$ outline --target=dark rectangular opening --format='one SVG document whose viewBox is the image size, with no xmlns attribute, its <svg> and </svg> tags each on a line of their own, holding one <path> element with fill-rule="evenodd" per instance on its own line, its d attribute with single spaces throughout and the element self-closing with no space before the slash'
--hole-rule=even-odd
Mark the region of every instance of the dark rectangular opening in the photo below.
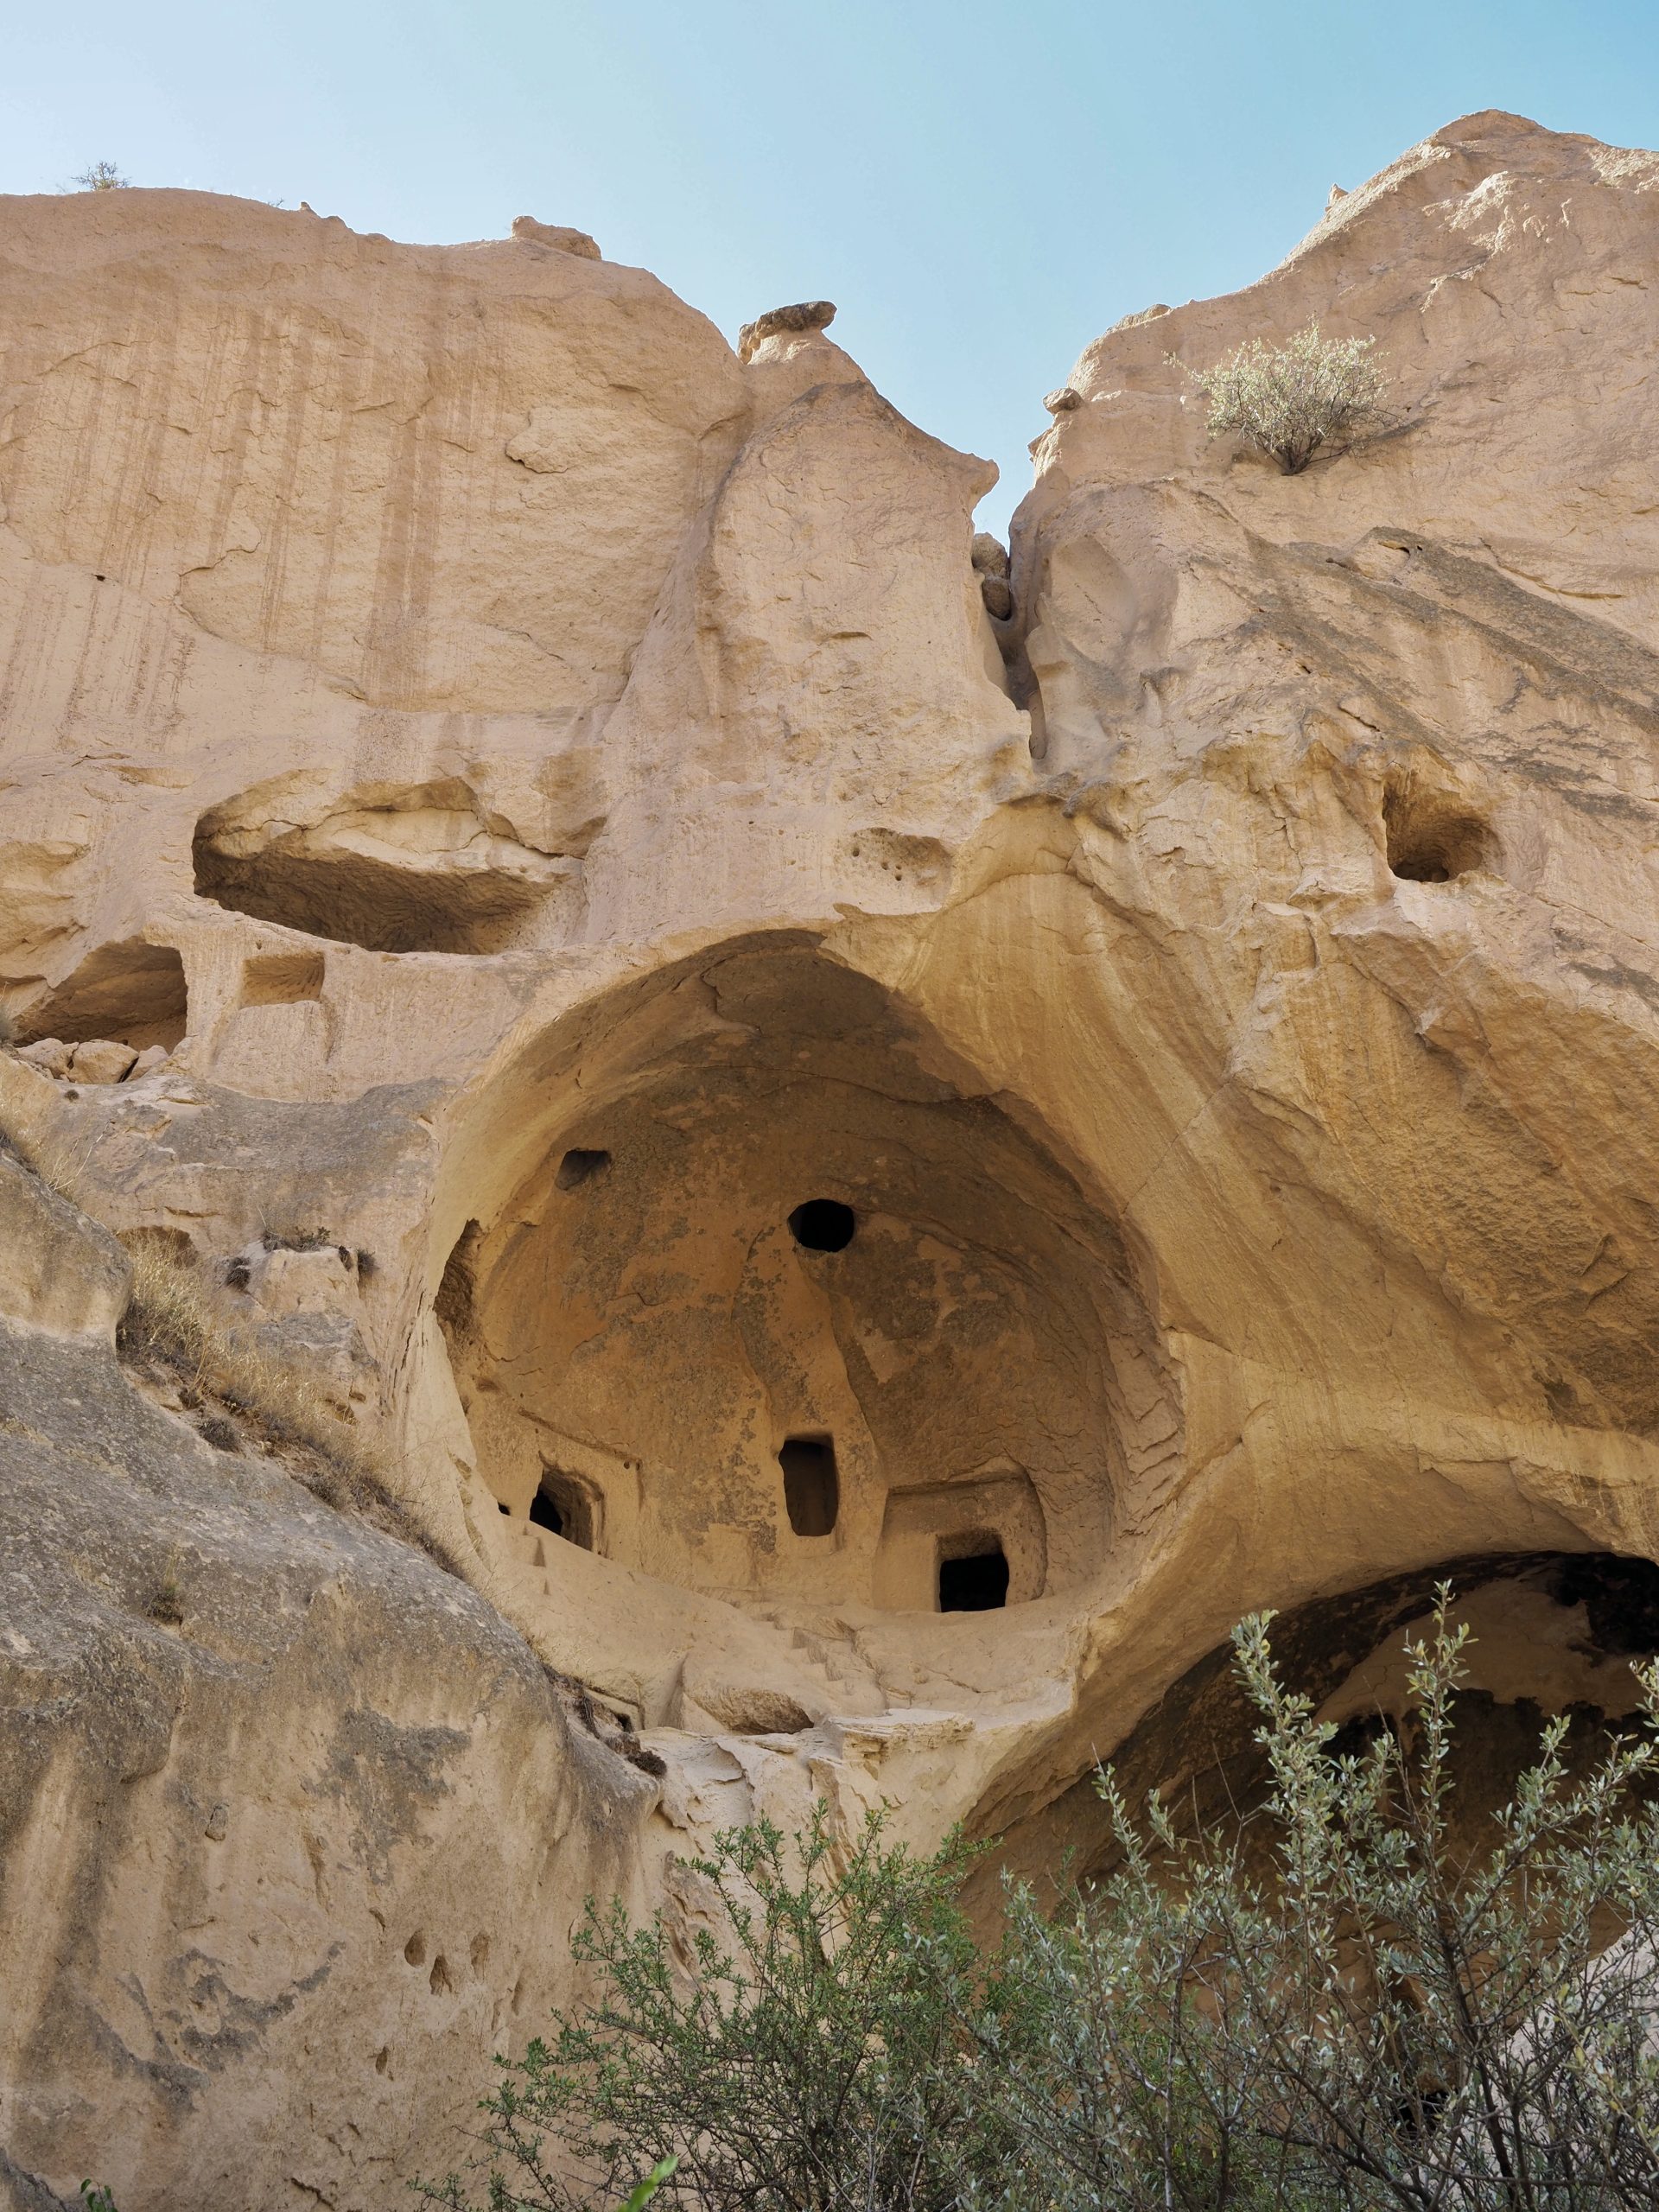
<svg viewBox="0 0 1659 2212">
<path fill-rule="evenodd" d="M 976 1548 L 958 1556 L 940 1558 L 938 1573 L 938 1606 L 942 1611 L 993 1610 L 1006 1606 L 1009 1580 L 1009 1566 L 999 1539 L 992 1535 L 969 1539 Z"/>
<path fill-rule="evenodd" d="M 591 1499 L 582 1485 L 558 1470 L 545 1469 L 538 1489 L 530 1503 L 528 1517 L 531 1523 L 583 1548 L 594 1549 L 594 1511 Z"/>
<path fill-rule="evenodd" d="M 798 1536 L 814 1537 L 831 1535 L 837 1521 L 839 1501 L 838 1473 L 833 1441 L 826 1436 L 787 1438 L 777 1455 L 784 1477 L 785 1504 L 791 1529 Z"/>
</svg>

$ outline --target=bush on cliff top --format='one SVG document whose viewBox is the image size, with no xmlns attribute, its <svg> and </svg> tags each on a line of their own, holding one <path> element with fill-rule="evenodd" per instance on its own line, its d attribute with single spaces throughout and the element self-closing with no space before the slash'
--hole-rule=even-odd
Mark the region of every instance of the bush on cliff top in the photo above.
<svg viewBox="0 0 1659 2212">
<path fill-rule="evenodd" d="M 1211 368 L 1187 372 L 1210 402 L 1208 428 L 1211 436 L 1233 432 L 1277 460 L 1285 474 L 1299 474 L 1324 444 L 1380 417 L 1389 379 L 1372 357 L 1373 339 L 1325 340 L 1315 321 L 1276 349 L 1255 339 Z"/>
<path fill-rule="evenodd" d="M 1181 1836 L 1156 1797 L 1138 1819 L 1102 1775 L 1117 1853 L 1114 1871 L 1045 1920 L 1027 1891 L 1011 1888 L 1007 1939 L 988 1960 L 976 1953 L 956 1896 L 970 1854 L 957 1839 L 928 1860 L 886 1844 L 879 1818 L 841 1845 L 822 1809 L 796 1847 L 766 1822 L 725 1835 L 682 1885 L 690 1940 L 666 1913 L 642 1929 L 591 1904 L 575 1949 L 596 1993 L 511 2065 L 486 2107 L 486 2200 L 494 2212 L 569 2212 L 613 2201 L 677 2153 L 662 2198 L 694 2212 L 1649 2212 L 1659 2194 L 1659 1669 L 1642 1675 L 1647 1713 L 1580 1780 L 1568 1772 L 1566 1719 L 1553 1720 L 1483 1852 L 1458 1846 L 1452 1760 L 1465 1632 L 1450 1623 L 1444 1598 L 1431 1635 L 1409 1649 L 1413 1713 L 1351 1754 L 1281 1681 L 1260 1618 L 1234 1638 L 1272 1778 L 1261 1818 L 1274 1840 L 1268 1881 L 1247 1873 L 1235 1830 Z M 459 2212 L 472 2200 L 455 2178 L 423 2193 Z"/>
</svg>

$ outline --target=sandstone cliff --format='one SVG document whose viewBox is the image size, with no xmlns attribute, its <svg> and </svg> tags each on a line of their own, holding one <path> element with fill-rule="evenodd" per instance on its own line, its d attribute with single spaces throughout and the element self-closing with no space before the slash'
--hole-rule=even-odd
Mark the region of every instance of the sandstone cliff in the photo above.
<svg viewBox="0 0 1659 2212">
<path fill-rule="evenodd" d="M 1039 442 L 1006 583 L 971 528 L 990 470 L 905 423 L 826 335 L 821 303 L 750 326 L 740 356 L 656 282 L 539 223 L 470 248 L 406 248 L 316 219 L 188 193 L 117 192 L 0 205 L 0 983 L 17 1047 L 0 1056 L 0 2181 L 31 2209 L 107 2179 L 124 2212 L 400 2202 L 407 2175 L 447 2165 L 494 2044 L 522 2039 L 560 1989 L 566 1935 L 588 1891 L 671 1899 L 673 1855 L 749 1812 L 888 1801 L 918 1840 L 965 1818 L 1030 1870 L 1097 1847 L 1089 1763 L 1116 1747 L 1135 1777 L 1210 1783 L 1241 1746 L 1216 1653 L 1243 1611 L 1287 1608 L 1287 1649 L 1337 1713 L 1387 1689 L 1392 1637 L 1449 1567 L 1472 1594 L 1491 1705 L 1624 1707 L 1630 1654 L 1659 1645 L 1659 1226 L 1651 1201 L 1659 1002 L 1659 543 L 1647 487 L 1658 161 L 1488 113 L 1451 126 L 1333 208 L 1280 270 L 1235 296 L 1134 318 L 1085 352 Z M 1188 368 L 1313 318 L 1377 342 L 1390 418 L 1296 477 L 1206 430 Z M 302 1433 L 144 1349 L 126 1311 L 131 1268 L 162 1256 L 212 1319 L 322 1407 Z"/>
</svg>

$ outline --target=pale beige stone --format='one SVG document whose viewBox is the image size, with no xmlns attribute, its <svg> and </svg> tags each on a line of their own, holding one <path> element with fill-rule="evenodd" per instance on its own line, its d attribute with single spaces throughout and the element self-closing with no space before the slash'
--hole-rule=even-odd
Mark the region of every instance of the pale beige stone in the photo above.
<svg viewBox="0 0 1659 2212">
<path fill-rule="evenodd" d="M 0 1728 L 15 1998 L 0 2044 L 7 2154 L 61 2197 L 96 2170 L 127 2212 L 267 2202 L 288 2187 L 377 2209 L 448 2164 L 495 2044 L 520 2045 L 568 1985 L 564 1937 L 586 1889 L 692 1911 L 670 1861 L 735 1821 L 891 1804 L 894 1834 L 926 1847 L 959 1818 L 1032 1872 L 1103 1848 L 1091 1762 L 1116 1749 L 1133 1784 L 1205 1790 L 1248 1731 L 1224 1650 L 1241 1612 L 1274 1605 L 1309 1691 L 1345 1721 L 1400 1694 L 1400 1639 L 1447 1570 L 1470 1583 L 1493 1700 L 1623 1709 L 1659 1536 L 1659 1230 L 1652 1220 L 1659 1004 L 1659 538 L 1648 486 L 1656 158 L 1485 114 L 1452 126 L 1337 203 L 1280 270 L 1229 298 L 1132 316 L 1085 351 L 1041 440 L 1006 576 L 970 518 L 993 472 L 904 422 L 823 332 L 823 302 L 760 320 L 738 355 L 661 287 L 524 225 L 494 245 L 417 249 L 209 195 L 132 193 L 0 207 L 9 322 L 0 597 L 10 785 L 0 887 L 0 987 L 28 1055 L 0 1052 L 0 1123 L 32 1157 L 69 1160 L 84 1219 L 13 1174 L 1 1497 L 28 1550 L 13 1711 L 54 1711 L 55 1733 Z M 188 1246 L 213 1311 L 281 1351 L 379 1455 L 397 1506 L 460 1573 L 311 1497 L 250 1430 L 116 1361 L 121 1268 L 97 1223 Z M 1207 429 L 1189 368 L 1312 320 L 1376 341 L 1393 419 L 1294 478 Z M 207 1989 L 250 2024 L 175 2095 Z M 53 1081 L 101 1039 L 139 1056 L 121 1083 Z M 154 1616 L 167 1575 L 187 1590 L 183 1628 Z"/>
<path fill-rule="evenodd" d="M 65 1071 L 76 1083 L 111 1084 L 124 1081 L 137 1062 L 137 1053 L 132 1046 L 111 1039 L 95 1039 L 75 1046 Z"/>
<path fill-rule="evenodd" d="M 76 1047 L 54 1038 L 46 1038 L 16 1049 L 19 1059 L 41 1069 L 49 1075 L 59 1077 L 66 1077 Z"/>
<path fill-rule="evenodd" d="M 0 1323 L 69 1337 L 88 1338 L 110 1345 L 126 1298 L 129 1269 L 125 1256 L 111 1237 L 100 1232 L 14 1156 L 0 1149 Z"/>
<path fill-rule="evenodd" d="M 546 225 L 525 214 L 514 219 L 512 227 L 512 238 L 547 246 L 590 260 L 599 260 L 603 257 L 596 244 L 588 234 L 568 226 Z"/>
</svg>

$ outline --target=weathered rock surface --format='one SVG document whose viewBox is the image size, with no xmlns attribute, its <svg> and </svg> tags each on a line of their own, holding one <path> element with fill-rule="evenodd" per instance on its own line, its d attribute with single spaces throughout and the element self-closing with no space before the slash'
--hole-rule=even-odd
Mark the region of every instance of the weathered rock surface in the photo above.
<svg viewBox="0 0 1659 2212">
<path fill-rule="evenodd" d="M 401 2201 L 404 2177 L 446 2167 L 493 2043 L 523 2038 L 550 2001 L 583 1892 L 661 1897 L 664 1855 L 752 1812 L 887 1800 L 919 1841 L 966 1818 L 1030 1871 L 1103 1848 L 1086 1771 L 1116 1745 L 1134 1777 L 1220 1789 L 1247 1750 L 1217 1652 L 1241 1612 L 1281 1606 L 1293 1662 L 1337 1718 L 1397 1694 L 1396 1638 L 1448 1568 L 1475 1592 L 1497 1745 L 1522 1700 L 1622 1711 L 1630 1655 L 1659 1642 L 1649 1563 L 1659 1556 L 1659 540 L 1646 487 L 1658 161 L 1488 114 L 1457 124 L 1332 207 L 1280 270 L 1233 297 L 1127 319 L 1057 389 L 1007 564 L 970 521 L 990 470 L 904 423 L 823 334 L 825 302 L 760 318 L 739 357 L 656 283 L 527 218 L 506 243 L 424 250 L 207 195 L 130 192 L 3 206 L 0 986 L 24 1051 L 0 1055 L 0 1126 L 83 1210 L 0 1159 L 0 1516 L 17 1567 L 0 1624 L 4 1910 L 16 1973 L 0 2035 L 0 2165 L 19 2204 L 50 2204 L 96 2171 L 128 2211 Z M 454 1574 L 307 1491 L 247 1434 L 122 1369 L 113 1341 L 126 1264 L 108 1233 L 168 1240 L 219 1317 L 306 1370 Z M 1189 367 L 1319 318 L 1330 335 L 1374 335 L 1392 419 L 1294 478 L 1206 433 Z"/>
<path fill-rule="evenodd" d="M 219 1451 L 137 1395 L 106 1347 L 0 1321 L 6 1506 L 0 1541 L 0 1854 L 6 1935 L 6 1999 L 0 2027 L 0 2182 L 22 2206 L 73 2199 L 83 2172 L 104 2177 L 120 2202 L 162 2205 L 395 2201 L 400 2177 L 466 2125 L 493 2046 L 550 2002 L 553 1947 L 522 1939 L 565 1888 L 628 1887 L 637 1878 L 626 1850 L 648 1781 L 571 1727 L 543 1669 L 490 1605 L 415 1551 L 320 1504 L 279 1471 Z"/>
</svg>

